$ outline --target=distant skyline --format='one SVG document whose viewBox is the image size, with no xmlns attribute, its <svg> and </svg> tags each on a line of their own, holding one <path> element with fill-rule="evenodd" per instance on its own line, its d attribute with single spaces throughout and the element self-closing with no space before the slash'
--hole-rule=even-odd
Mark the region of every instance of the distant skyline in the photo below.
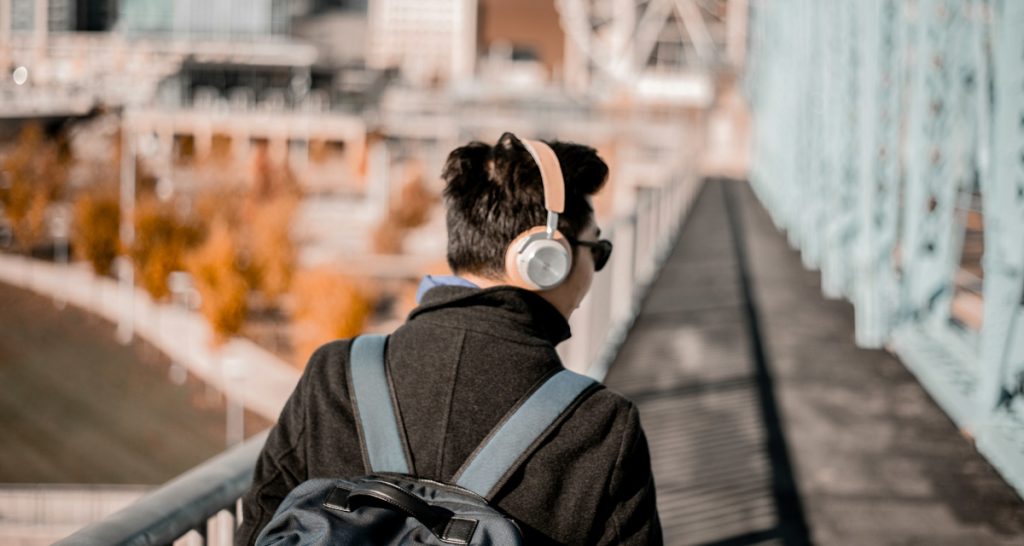
<svg viewBox="0 0 1024 546">
<path fill-rule="evenodd" d="M 289 32 L 291 18 L 322 14 L 333 11 L 366 12 L 370 0 L 97 0 L 46 0 L 47 30 L 52 32 L 125 30 L 131 32 L 185 32 L 214 33 L 263 32 L 280 34 Z M 11 30 L 33 31 L 38 0 L 9 0 Z M 246 8 L 242 14 L 241 5 Z"/>
</svg>

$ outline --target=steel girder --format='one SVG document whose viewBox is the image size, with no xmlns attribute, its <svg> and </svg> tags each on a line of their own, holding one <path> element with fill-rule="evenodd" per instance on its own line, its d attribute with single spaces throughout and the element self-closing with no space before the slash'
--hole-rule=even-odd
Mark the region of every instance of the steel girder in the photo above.
<svg viewBox="0 0 1024 546">
<path fill-rule="evenodd" d="M 955 422 L 975 436 L 979 448 L 1019 490 L 1024 491 L 1024 75 L 1024 2 L 1013 0 L 775 0 L 752 3 L 751 47 L 746 85 L 754 118 L 751 182 L 778 226 L 787 231 L 790 242 L 801 251 L 806 266 L 821 268 L 824 293 L 851 299 L 856 310 L 856 339 L 859 346 L 893 348 Z M 967 203 L 980 186 L 984 234 L 981 327 L 967 325 L 952 312 L 964 247 Z"/>
<path fill-rule="evenodd" d="M 984 299 L 984 326 L 981 333 L 979 372 L 980 377 L 975 416 L 978 447 L 1020 491 L 1024 489 L 1024 32 L 1024 3 L 1014 0 L 1003 0 L 993 6 L 994 19 L 992 48 L 994 93 L 990 163 L 986 162 L 982 185 L 983 206 L 985 210 Z"/>
<path fill-rule="evenodd" d="M 902 24 L 902 3 L 898 0 L 869 0 L 861 11 L 863 34 L 863 55 L 862 76 L 859 83 L 861 128 L 858 161 L 858 217 L 859 231 L 855 256 L 855 283 L 856 341 L 863 347 L 881 347 L 893 325 L 897 310 L 893 302 L 898 300 L 898 282 L 892 262 L 897 241 L 899 218 L 900 169 L 899 156 L 903 104 L 901 97 L 906 34 Z"/>
</svg>

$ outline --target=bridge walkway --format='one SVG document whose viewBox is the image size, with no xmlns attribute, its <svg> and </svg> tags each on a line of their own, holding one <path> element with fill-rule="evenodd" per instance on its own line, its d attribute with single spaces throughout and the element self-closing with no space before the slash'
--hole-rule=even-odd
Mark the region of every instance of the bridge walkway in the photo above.
<svg viewBox="0 0 1024 546">
<path fill-rule="evenodd" d="M 1017 545 L 1024 543 L 1024 503 L 969 443 L 896 358 L 887 352 L 858 349 L 853 342 L 853 310 L 849 303 L 822 298 L 818 273 L 806 271 L 744 181 L 708 181 L 605 382 L 637 402 L 649 441 L 667 544 L 846 544 Z"/>
</svg>

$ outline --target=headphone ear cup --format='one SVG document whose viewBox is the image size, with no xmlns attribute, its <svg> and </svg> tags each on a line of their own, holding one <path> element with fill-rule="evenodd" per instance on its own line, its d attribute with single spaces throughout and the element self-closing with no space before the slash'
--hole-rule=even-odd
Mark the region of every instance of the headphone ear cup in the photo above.
<svg viewBox="0 0 1024 546">
<path fill-rule="evenodd" d="M 526 238 L 530 236 L 532 230 L 523 233 L 516 237 L 511 244 L 507 247 L 505 257 L 505 271 L 507 279 L 511 285 L 530 290 L 534 290 L 522 276 L 518 264 L 519 249 L 525 244 Z"/>
<path fill-rule="evenodd" d="M 548 238 L 545 227 L 539 226 L 525 232 L 516 238 L 506 251 L 506 275 L 510 282 L 517 286 L 535 291 L 554 289 L 568 278 L 572 265 L 572 255 L 571 248 L 561 233 L 556 231 L 553 238 Z"/>
</svg>

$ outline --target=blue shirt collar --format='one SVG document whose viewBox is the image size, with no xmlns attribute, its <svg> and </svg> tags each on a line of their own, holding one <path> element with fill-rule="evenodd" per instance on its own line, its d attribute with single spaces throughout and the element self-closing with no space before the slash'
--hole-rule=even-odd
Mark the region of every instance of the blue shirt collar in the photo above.
<svg viewBox="0 0 1024 546">
<path fill-rule="evenodd" d="M 416 299 L 417 304 L 421 303 L 423 295 L 429 290 L 435 287 L 442 286 L 460 286 L 472 288 L 479 288 L 479 286 L 461 277 L 450 275 L 426 275 L 422 280 L 418 288 Z"/>
</svg>

